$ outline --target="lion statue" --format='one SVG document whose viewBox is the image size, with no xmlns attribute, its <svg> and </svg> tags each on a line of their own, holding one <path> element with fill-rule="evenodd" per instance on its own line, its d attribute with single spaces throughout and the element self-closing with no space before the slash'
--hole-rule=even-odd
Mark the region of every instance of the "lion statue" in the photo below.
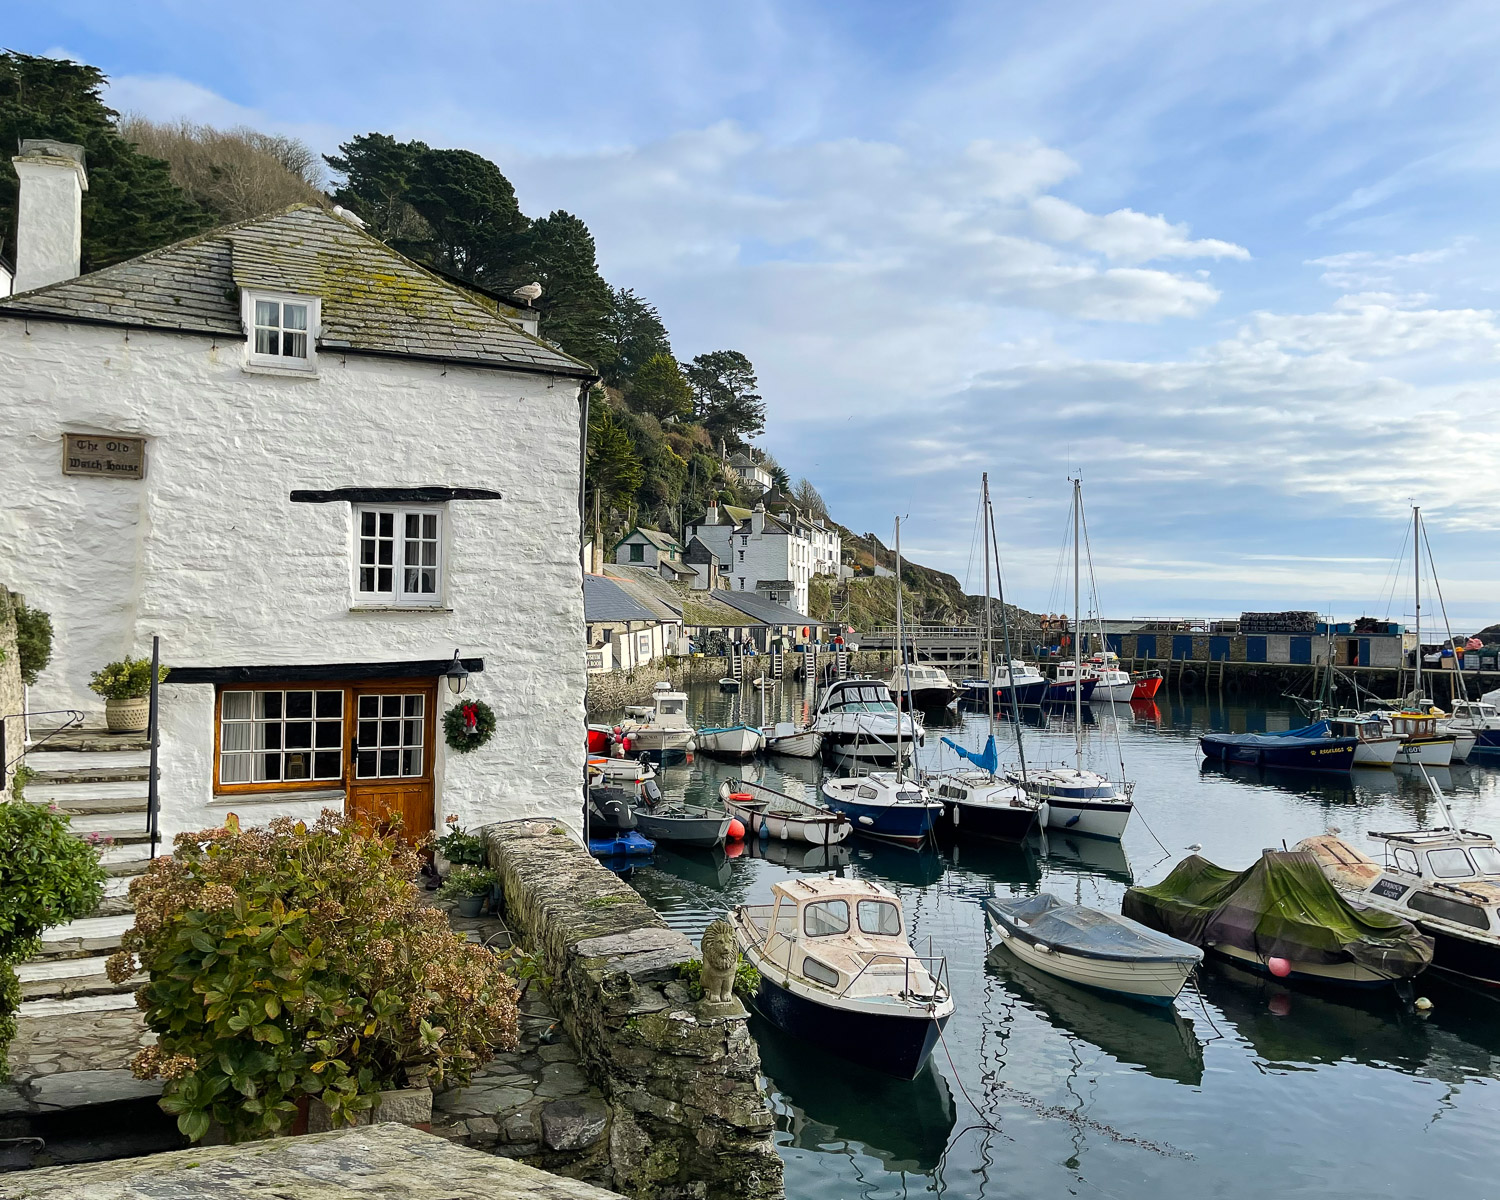
<svg viewBox="0 0 1500 1200">
<path fill-rule="evenodd" d="M 712 1005 L 734 1004 L 733 987 L 739 952 L 733 927 L 727 920 L 720 918 L 709 925 L 702 936 L 700 949 L 702 960 L 701 982 L 704 1003 Z"/>
</svg>

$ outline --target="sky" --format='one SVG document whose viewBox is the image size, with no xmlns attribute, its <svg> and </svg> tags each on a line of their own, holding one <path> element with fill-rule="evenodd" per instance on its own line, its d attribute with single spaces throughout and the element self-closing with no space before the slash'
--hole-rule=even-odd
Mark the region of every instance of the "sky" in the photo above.
<svg viewBox="0 0 1500 1200">
<path fill-rule="evenodd" d="M 1456 632 L 1500 621 L 1500 251 L 1493 214 L 1500 177 L 1500 15 L 1491 3 L 990 0 L 688 3 L 323 3 L 290 9 L 145 0 L 16 5 L 7 15 L 6 46 L 93 63 L 110 75 L 109 102 L 122 111 L 293 134 L 325 153 L 353 134 L 375 131 L 481 152 L 499 164 L 531 216 L 565 207 L 594 231 L 603 275 L 657 305 L 680 358 L 724 347 L 746 352 L 758 370 L 770 418 L 762 443 L 794 477 L 811 478 L 841 523 L 887 536 L 898 513 L 909 555 L 979 587 L 975 521 L 980 472 L 990 473 L 1009 599 L 1035 610 L 1063 609 L 1070 589 L 1060 564 L 1072 475 L 1082 478 L 1098 601 L 1107 616 L 1212 617 L 1283 608 L 1410 619 L 1410 505 L 1422 505 L 1444 602 Z"/>
</svg>

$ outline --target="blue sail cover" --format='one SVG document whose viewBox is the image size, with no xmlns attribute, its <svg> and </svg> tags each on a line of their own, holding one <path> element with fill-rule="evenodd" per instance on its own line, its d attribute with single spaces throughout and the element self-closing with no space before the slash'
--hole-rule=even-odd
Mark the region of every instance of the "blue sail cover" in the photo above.
<svg viewBox="0 0 1500 1200">
<path fill-rule="evenodd" d="M 979 753 L 968 750 L 946 737 L 942 738 L 943 743 L 950 747 L 966 760 L 981 768 L 991 775 L 996 774 L 998 767 L 998 757 L 993 734 L 988 738 L 984 751 Z"/>
</svg>

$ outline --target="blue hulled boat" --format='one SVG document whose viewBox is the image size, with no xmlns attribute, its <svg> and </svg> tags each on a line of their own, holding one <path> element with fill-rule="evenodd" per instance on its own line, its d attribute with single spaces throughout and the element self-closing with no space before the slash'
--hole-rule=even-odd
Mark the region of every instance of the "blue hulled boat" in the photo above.
<svg viewBox="0 0 1500 1200">
<path fill-rule="evenodd" d="M 931 799 L 926 789 L 917 783 L 891 772 L 876 772 L 866 776 L 828 779 L 823 783 L 822 792 L 828 806 L 849 818 L 855 833 L 910 846 L 920 845 L 929 837 L 943 808 L 942 802 Z"/>
<path fill-rule="evenodd" d="M 1200 738 L 1200 746 L 1206 757 L 1226 762 L 1299 770 L 1346 771 L 1352 768 L 1359 743 L 1358 737 L 1332 737 L 1327 722 L 1317 722 L 1312 725 L 1279 733 L 1207 734 Z"/>
</svg>

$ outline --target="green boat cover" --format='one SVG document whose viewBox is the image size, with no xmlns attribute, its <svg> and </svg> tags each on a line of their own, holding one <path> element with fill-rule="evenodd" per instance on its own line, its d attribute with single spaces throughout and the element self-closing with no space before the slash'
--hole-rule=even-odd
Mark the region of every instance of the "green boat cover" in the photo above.
<svg viewBox="0 0 1500 1200">
<path fill-rule="evenodd" d="M 1205 949 L 1226 944 L 1265 958 L 1278 957 L 1297 962 L 1325 964 L 1352 961 L 1387 979 L 1409 979 L 1430 964 L 1435 943 L 1404 919 L 1372 909 L 1353 907 L 1333 888 L 1309 852 L 1269 851 L 1242 873 L 1227 870 L 1196 854 L 1184 859 L 1159 885 L 1127 889 L 1122 905 L 1123 915 Z"/>
</svg>

